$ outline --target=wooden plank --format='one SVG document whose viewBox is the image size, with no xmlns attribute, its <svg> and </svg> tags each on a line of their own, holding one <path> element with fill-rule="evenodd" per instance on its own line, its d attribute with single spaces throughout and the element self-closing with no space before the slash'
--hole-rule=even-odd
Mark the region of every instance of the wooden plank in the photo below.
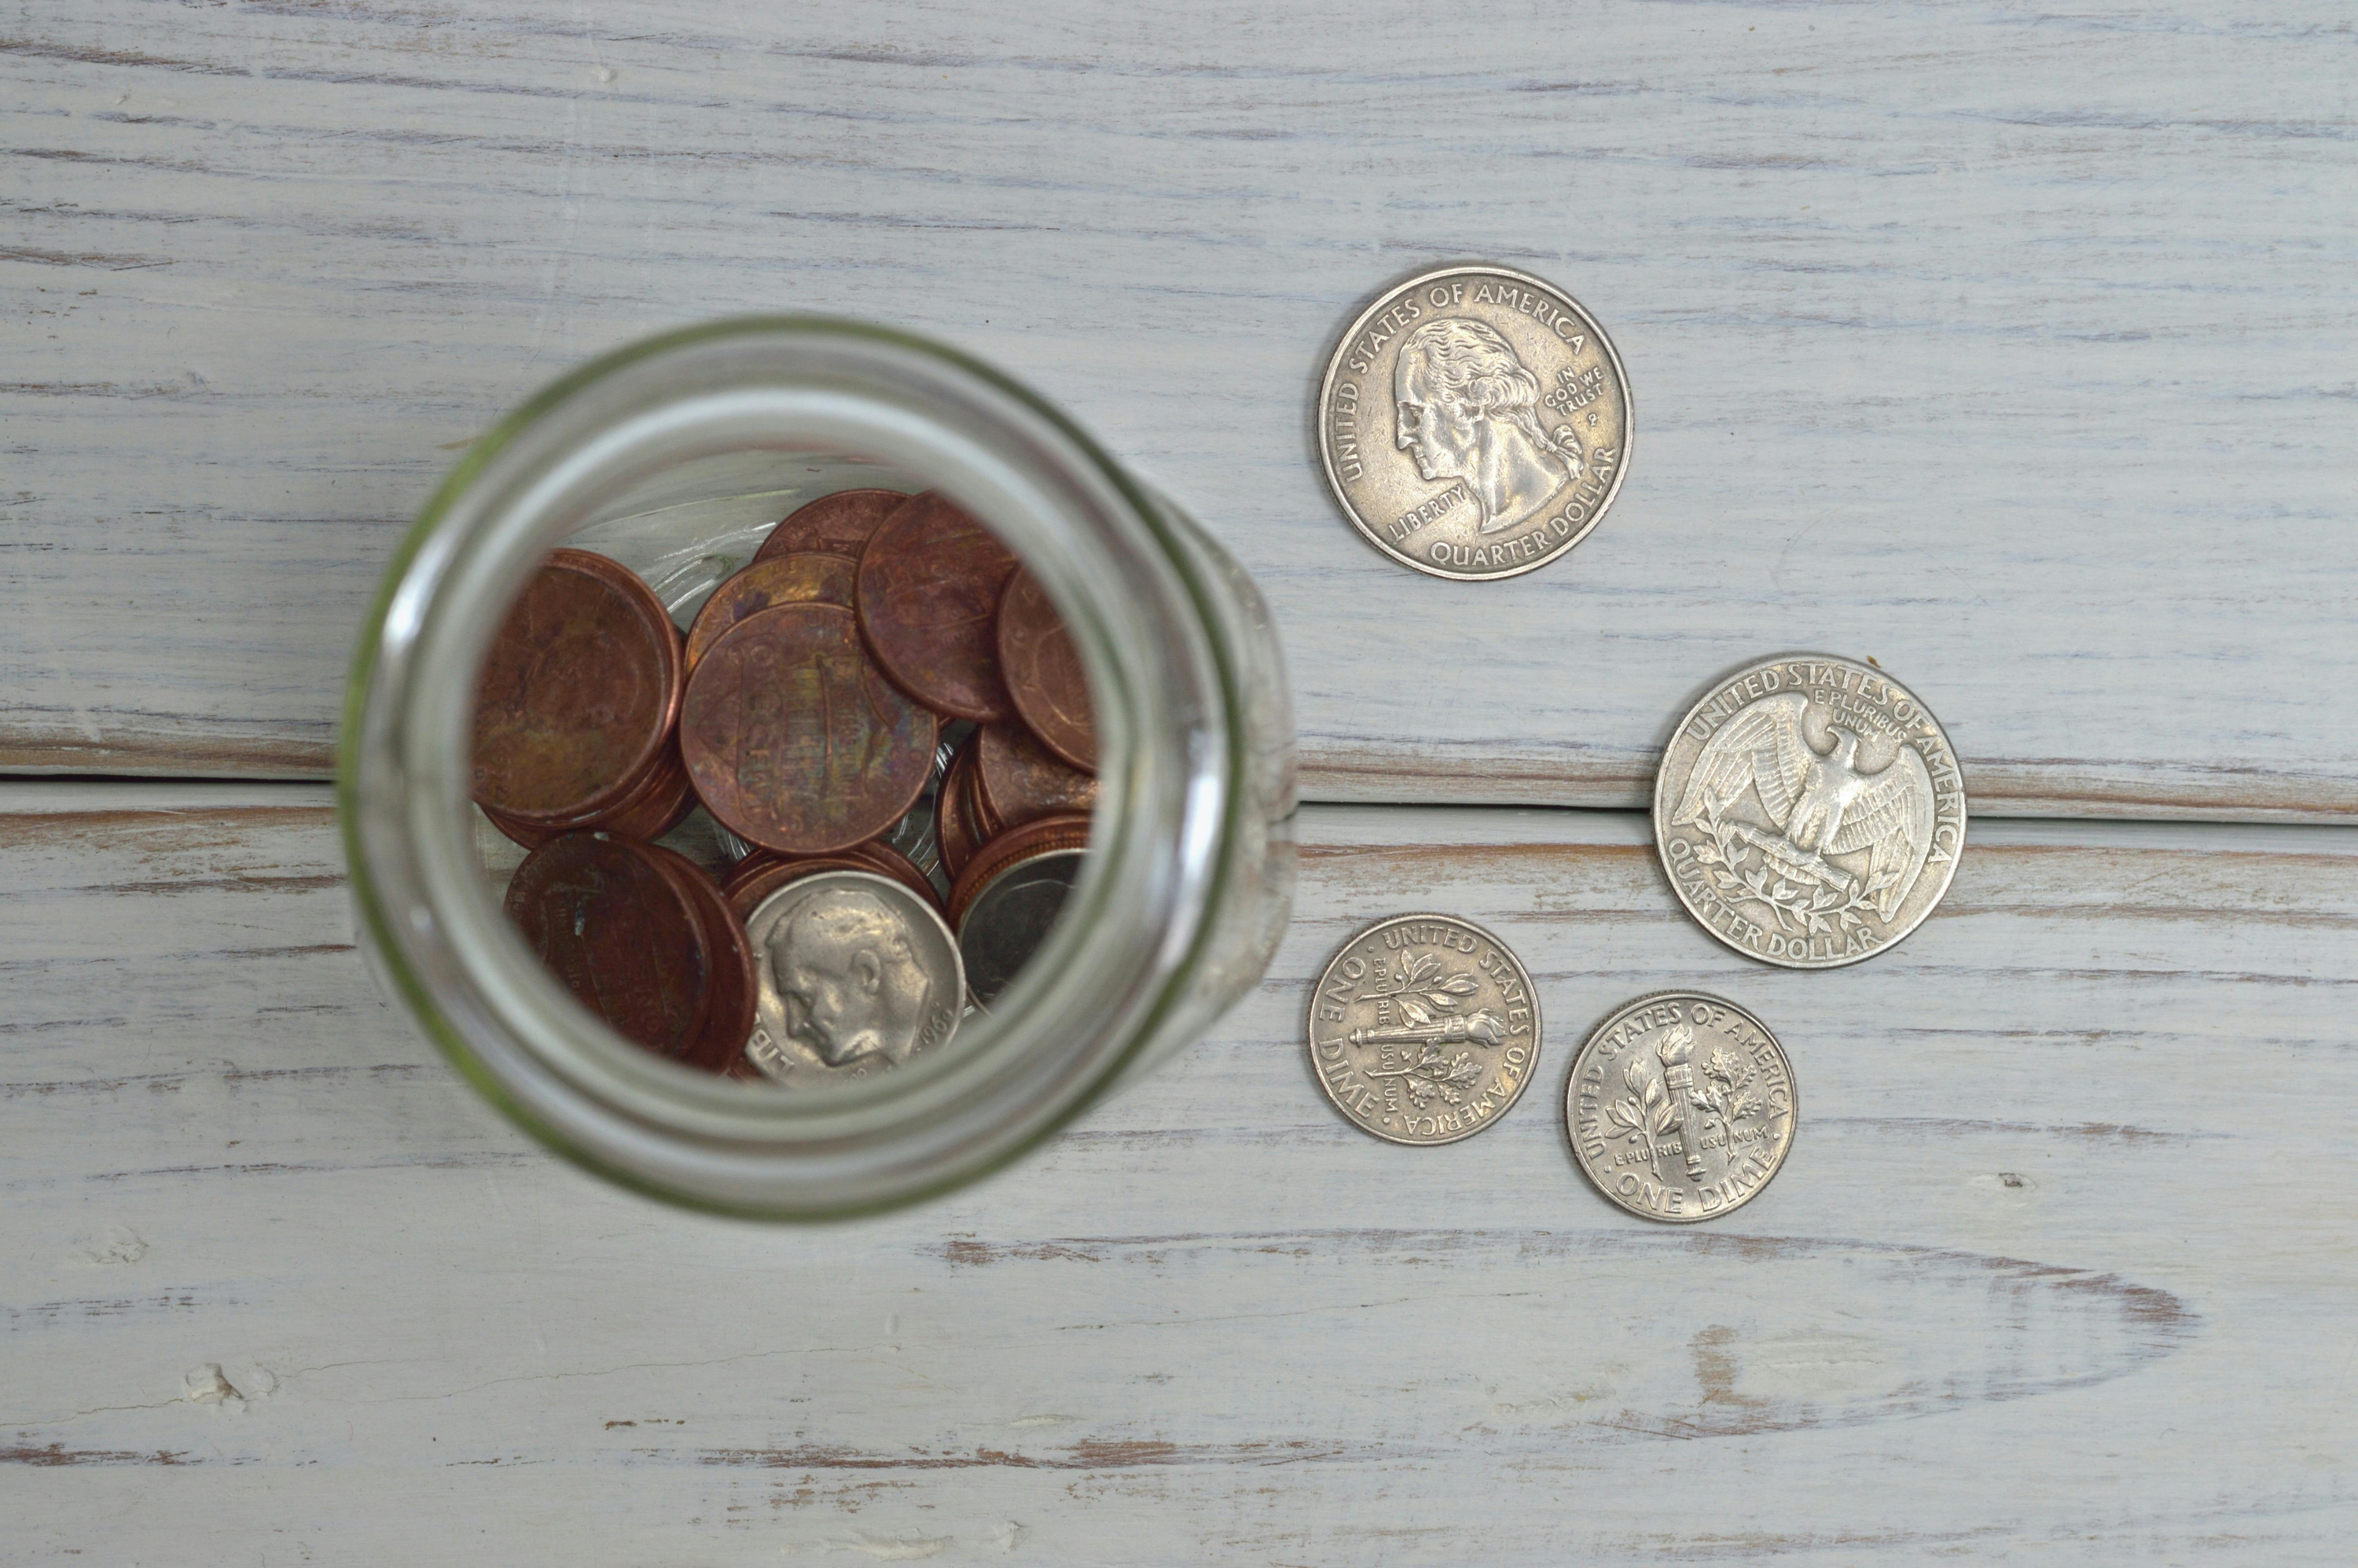
<svg viewBox="0 0 2358 1568">
<path fill-rule="evenodd" d="M 2358 676 L 2345 586 L 2358 567 L 2351 322 L 2358 318 L 2353 47 L 2342 8 L 2316 0 L 2245 6 L 2232 26 L 2183 0 L 2137 12 L 2090 5 L 1590 5 L 1560 16 L 1216 6 L 1178 27 L 1100 7 L 556 5 L 256 5 L 176 11 L 102 0 L 23 8 L 0 33 L 8 481 L 0 490 L 0 767 L 320 776 L 352 633 L 395 536 L 464 442 L 563 367 L 653 328 L 733 312 L 808 308 L 885 319 L 949 338 L 1037 384 L 1201 516 L 1261 579 L 1287 631 L 1314 797 L 1633 806 L 1664 730 L 1715 673 L 1788 647 L 1876 656 L 1950 725 L 1983 813 L 2311 819 L 2358 815 L 2358 725 L 2329 700 Z M 1414 265 L 1488 256 L 1551 276 L 1607 323 L 1631 371 L 1640 434 L 1617 508 L 1568 561 L 1503 585 L 1441 584 L 1394 568 L 1360 543 L 1325 498 L 1303 429 L 1317 370 L 1354 303 Z"/>
<path fill-rule="evenodd" d="M 0 1446 L 13 1562 L 941 1560 L 1082 1563 L 2233 1562 L 2339 1563 L 2358 1512 L 2358 1420 L 2339 1385 L 2358 1258 L 2338 1242 L 2354 1166 L 2342 1119 L 2358 973 L 2358 834 L 2345 829 L 1982 824 L 1942 913 L 1894 953 L 1830 975 L 1777 973 L 1736 959 L 1678 914 L 1634 815 L 1325 807 L 1306 812 L 1300 915 L 1267 983 L 1203 1044 L 1011 1172 L 916 1212 L 845 1227 L 779 1230 L 685 1216 L 604 1188 L 500 1124 L 371 993 L 351 941 L 325 793 L 313 788 L 15 785 L 0 791 L 0 948 L 9 996 L 0 1098 L 0 1245 L 14 1260 L 0 1313 Z M 1497 1129 L 1436 1151 L 1391 1148 L 1341 1124 L 1310 1077 L 1299 1033 L 1308 978 L 1357 923 L 1416 906 L 1456 910 L 1512 941 L 1536 974 L 1549 1032 L 1538 1085 Z M 1794 1059 L 1804 1111 L 1791 1162 L 1761 1198 L 1724 1221 L 1672 1231 L 1617 1215 L 1585 1189 L 1562 1142 L 1560 1100 L 1576 1039 L 1619 1001 L 1669 984 L 1717 989 L 1770 1020 Z"/>
</svg>

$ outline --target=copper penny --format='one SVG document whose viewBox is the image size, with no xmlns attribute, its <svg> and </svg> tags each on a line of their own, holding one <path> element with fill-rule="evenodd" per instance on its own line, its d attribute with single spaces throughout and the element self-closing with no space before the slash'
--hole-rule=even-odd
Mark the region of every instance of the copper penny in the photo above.
<svg viewBox="0 0 2358 1568">
<path fill-rule="evenodd" d="M 983 727 L 979 733 L 975 777 L 984 818 L 995 834 L 1048 816 L 1090 813 L 1097 806 L 1098 780 L 1092 775 L 1071 767 L 1050 752 L 1026 725 L 1011 720 Z"/>
<path fill-rule="evenodd" d="M 693 902 L 646 844 L 581 831 L 561 836 L 532 852 L 516 870 L 504 896 L 505 912 L 542 962 L 573 995 L 625 1039 L 665 1057 L 680 1058 L 695 1049 L 707 1016 L 712 966 L 705 926 Z"/>
<path fill-rule="evenodd" d="M 748 919 L 768 897 L 800 878 L 829 871 L 857 871 L 879 875 L 875 865 L 848 855 L 784 858 L 758 854 L 734 870 L 723 884 L 723 893 L 741 922 Z"/>
<path fill-rule="evenodd" d="M 564 548 L 554 552 L 512 605 L 478 675 L 471 791 L 477 802 L 521 822 L 548 826 L 586 817 L 611 806 L 639 784 L 655 763 L 679 710 L 684 666 L 679 634 L 656 597 L 629 569 L 595 554 Z"/>
<path fill-rule="evenodd" d="M 857 596 L 861 630 L 880 665 L 896 684 L 938 713 L 979 721 L 1005 718 L 1013 710 L 998 665 L 996 622 L 1001 593 L 1018 561 L 979 521 L 944 496 L 930 492 L 904 503 L 871 536 L 860 557 Z"/>
<path fill-rule="evenodd" d="M 777 524 L 752 557 L 757 562 L 795 552 L 822 552 L 857 558 L 870 537 L 889 514 L 910 498 L 903 492 L 882 489 L 858 489 L 838 492 L 806 503 Z"/>
<path fill-rule="evenodd" d="M 691 670 L 713 642 L 742 619 L 774 604 L 817 601 L 850 610 L 854 601 L 857 563 L 852 557 L 812 552 L 797 552 L 758 559 L 723 582 L 704 603 L 686 638 L 686 659 Z"/>
<path fill-rule="evenodd" d="M 748 884 L 764 867 L 782 864 L 800 867 L 806 874 L 813 866 L 819 870 L 863 870 L 884 875 L 908 888 L 938 912 L 944 907 L 941 894 L 915 864 L 883 842 L 872 839 L 830 855 L 816 857 L 787 857 L 762 850 L 732 871 L 726 885 L 730 891 L 741 885 L 740 878 Z M 741 913 L 750 917 L 751 905 L 741 905 Z"/>
<path fill-rule="evenodd" d="M 745 618 L 715 641 L 693 671 L 681 721 L 681 752 L 698 796 L 720 824 L 752 843 L 786 853 L 817 854 L 848 848 L 889 828 L 915 802 L 930 774 L 938 720 L 882 677 L 863 653 L 852 612 L 831 605 L 803 603 L 771 607 Z"/>
<path fill-rule="evenodd" d="M 647 847 L 671 876 L 675 887 L 687 894 L 702 925 L 711 962 L 710 995 L 705 1020 L 697 1041 L 680 1059 L 687 1065 L 718 1073 L 726 1071 L 741 1056 L 753 1027 L 759 984 L 753 952 L 743 923 L 709 875 L 684 856 L 659 844 Z"/>
<path fill-rule="evenodd" d="M 1087 849 L 1092 821 L 1087 816 L 1061 816 L 1043 818 L 1001 835 L 977 853 L 957 878 L 948 902 L 951 927 L 957 931 L 979 893 L 1001 874 L 1023 860 L 1050 853 Z"/>
<path fill-rule="evenodd" d="M 1086 672 L 1068 629 L 1044 590 L 1028 570 L 1019 569 L 1008 585 L 1001 600 L 995 636 L 1003 678 L 1020 718 L 1063 762 L 1085 771 L 1094 772 L 1097 740 Z"/>
<path fill-rule="evenodd" d="M 971 740 L 958 750 L 943 779 L 937 797 L 937 840 L 943 867 L 954 881 L 986 838 L 976 819 L 969 787 L 977 742 Z"/>
<path fill-rule="evenodd" d="M 677 826 L 695 808 L 695 795 L 675 744 L 665 745 L 654 766 L 633 791 L 609 808 L 559 827 L 543 827 L 517 820 L 488 806 L 482 808 L 487 818 L 506 837 L 527 849 L 536 848 L 567 831 L 599 830 L 645 841 L 656 839 Z"/>
</svg>

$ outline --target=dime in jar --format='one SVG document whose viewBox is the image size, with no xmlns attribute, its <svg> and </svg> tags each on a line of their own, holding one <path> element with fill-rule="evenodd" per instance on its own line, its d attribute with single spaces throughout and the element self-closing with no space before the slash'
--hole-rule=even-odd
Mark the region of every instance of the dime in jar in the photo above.
<svg viewBox="0 0 2358 1568">
<path fill-rule="evenodd" d="M 487 809 L 524 826 L 564 829 L 614 808 L 657 768 L 680 708 L 684 665 L 679 634 L 660 600 L 628 568 L 590 552 L 564 548 L 552 553 L 509 609 L 479 672 L 473 732 L 471 794 Z"/>
<path fill-rule="evenodd" d="M 1727 1213 L 1758 1195 L 1780 1169 L 1794 1138 L 1799 1104 L 1790 1064 L 1770 1031 L 1747 1011 L 1714 995 L 1664 991 L 1631 1001 L 1603 1022 L 1577 1054 L 1567 1090 L 1565 1123 L 1581 1169 L 1608 1200 L 1634 1216 L 1675 1223 L 1692 1222 Z"/>
<path fill-rule="evenodd" d="M 946 1044 L 957 1029 L 965 1003 L 966 978 L 956 943 L 939 915 L 913 892 L 872 871 L 834 871 L 794 878 L 761 902 L 746 922 L 760 976 L 755 1025 L 745 1054 L 766 1076 L 786 1085 L 810 1087 L 885 1072 Z"/>
<path fill-rule="evenodd" d="M 1541 1016 L 1529 975 L 1513 953 L 1481 926 L 1451 915 L 1416 913 L 1377 921 L 1352 936 L 1327 965 L 1312 993 L 1307 1033 L 1314 1071 L 1329 1097 L 1352 1122 L 1375 1136 L 1398 1143 L 1433 1146 L 1466 1138 L 1493 1124 L 1517 1099 L 1533 1075 L 1541 1044 Z"/>
<path fill-rule="evenodd" d="M 1463 265 L 1414 276 L 1386 292 L 1360 315 L 1336 346 L 1321 385 L 1317 420 L 1324 470 L 1346 514 L 1369 541 L 1394 560 L 1432 575 L 1472 581 L 1511 576 L 1542 566 L 1579 544 L 1612 504 L 1628 463 L 1632 413 L 1626 374 L 1605 332 L 1576 301 L 1540 278 L 1498 267 Z"/>
<path fill-rule="evenodd" d="M 860 555 L 857 595 L 860 629 L 876 661 L 894 683 L 936 713 L 979 722 L 1006 718 L 1013 709 L 1001 674 L 996 627 L 1001 592 L 1019 563 L 983 523 L 944 496 L 930 492 L 914 497 L 894 512 L 868 541 Z"/>
<path fill-rule="evenodd" d="M 1072 767 L 1094 773 L 1096 751 L 1094 718 L 1085 671 L 1071 634 L 1044 589 L 1028 570 L 1018 570 L 1005 589 L 998 616 L 997 644 L 1003 677 L 1021 719 L 1049 750 Z"/>
<path fill-rule="evenodd" d="M 722 826 L 756 845 L 786 853 L 817 854 L 840 849 L 885 831 L 914 803 L 931 773 L 937 730 L 936 718 L 882 677 L 862 649 L 851 611 L 829 604 L 798 603 L 770 607 L 742 620 L 714 642 L 692 673 L 680 723 L 680 752 L 698 797 Z"/>
<path fill-rule="evenodd" d="M 1680 723 L 1663 754 L 1654 792 L 1653 822 L 1663 865 L 1682 904 L 1712 935 L 1740 953 L 1785 968 L 1828 968 L 1861 961 L 1903 939 L 1929 915 L 1949 887 L 1965 837 L 1966 805 L 1963 776 L 1948 738 L 1922 702 L 1878 669 L 1833 655 L 1797 654 L 1757 664 L 1717 681 Z"/>
<path fill-rule="evenodd" d="M 910 498 L 905 493 L 890 490 L 868 488 L 837 492 L 807 503 L 778 524 L 757 550 L 753 558 L 757 562 L 795 552 L 820 552 L 857 559 L 869 538 L 886 517 Z"/>
<path fill-rule="evenodd" d="M 957 879 L 950 896 L 950 918 L 967 967 L 969 991 L 978 1006 L 988 1007 L 998 1000 L 1046 941 L 1081 871 L 1092 826 L 1087 816 L 1051 816 L 1006 832 L 980 848 Z"/>
</svg>

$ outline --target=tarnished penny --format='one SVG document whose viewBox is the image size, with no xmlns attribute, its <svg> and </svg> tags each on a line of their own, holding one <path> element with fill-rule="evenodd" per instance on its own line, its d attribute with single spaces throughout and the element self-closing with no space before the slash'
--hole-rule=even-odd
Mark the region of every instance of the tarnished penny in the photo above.
<svg viewBox="0 0 2358 1568">
<path fill-rule="evenodd" d="M 941 783 L 936 800 L 937 841 L 942 866 L 955 881 L 983 842 L 984 835 L 975 815 L 972 788 L 977 740 L 971 739 L 957 752 Z"/>
<path fill-rule="evenodd" d="M 914 804 L 931 773 L 938 721 L 882 676 L 864 654 L 851 612 L 831 605 L 803 603 L 771 607 L 749 616 L 715 641 L 693 671 L 680 721 L 682 756 L 699 797 L 721 825 L 754 844 L 788 853 L 824 853 L 848 847 L 884 831 Z"/>
<path fill-rule="evenodd" d="M 975 794 L 986 833 L 991 836 L 1046 816 L 1094 811 L 1098 799 L 1098 780 L 1092 775 L 1070 766 L 1053 754 L 1024 724 L 1011 719 L 984 726 L 979 732 L 974 767 Z"/>
<path fill-rule="evenodd" d="M 806 551 L 760 558 L 723 582 L 706 601 L 687 635 L 685 655 L 691 671 L 713 642 L 746 617 L 778 603 L 817 602 L 852 609 L 858 564 L 852 557 Z"/>
<path fill-rule="evenodd" d="M 1013 711 L 999 665 L 996 623 L 1001 590 L 1019 563 L 979 521 L 943 495 L 928 492 L 913 499 L 893 513 L 870 539 L 860 558 L 858 607 L 861 630 L 881 667 L 902 688 L 941 714 L 979 721 L 1006 718 Z"/>
<path fill-rule="evenodd" d="M 1401 282 L 1368 307 L 1336 344 L 1322 384 L 1316 419 L 1325 472 L 1347 515 L 1380 551 L 1414 569 L 1446 578 L 1482 581 L 1531 570 L 1567 552 L 1595 527 L 1617 495 L 1628 461 L 1632 416 L 1626 373 L 1605 331 L 1571 297 L 1537 277 L 1497 266 L 1442 268 Z"/>
<path fill-rule="evenodd" d="M 503 622 L 478 676 L 471 792 L 480 804 L 522 823 L 552 826 L 594 815 L 622 800 L 654 764 L 678 712 L 684 664 L 679 636 L 662 603 L 627 568 L 589 552 L 560 548 L 530 579 Z"/>
<path fill-rule="evenodd" d="M 888 515 L 910 498 L 902 492 L 870 488 L 838 492 L 806 503 L 777 524 L 753 555 L 757 563 L 795 552 L 823 552 L 857 559 L 869 538 Z"/>
<path fill-rule="evenodd" d="M 955 882 L 946 906 L 952 929 L 963 932 L 977 899 L 1001 873 L 1020 861 L 1049 852 L 1087 849 L 1093 820 L 1086 816 L 1066 815 L 1044 818 L 996 836 L 972 857 Z"/>
<path fill-rule="evenodd" d="M 802 875 L 813 870 L 866 869 L 892 878 L 940 910 L 944 900 L 928 877 L 910 860 L 881 839 L 871 839 L 833 854 L 812 857 L 780 857 L 768 850 L 759 851 L 731 870 L 726 888 L 754 888 L 755 879 L 765 867 L 782 865 L 799 868 Z M 760 898 L 792 878 L 769 879 L 760 884 L 764 892 L 752 897 L 752 903 L 739 898 L 735 902 L 741 915 Z"/>
<path fill-rule="evenodd" d="M 722 884 L 722 893 L 741 920 L 748 919 L 763 902 L 780 889 L 803 877 L 840 871 L 882 874 L 872 863 L 847 853 L 804 857 L 779 857 L 766 851 L 759 851 L 731 870 Z"/>
<path fill-rule="evenodd" d="M 1949 886 L 1965 837 L 1966 806 L 1963 776 L 1945 734 L 1920 699 L 1875 667 L 1826 654 L 1793 654 L 1751 665 L 1716 682 L 1679 724 L 1660 763 L 1652 809 L 1658 848 L 1677 895 L 1692 915 L 1719 941 L 1750 957 L 1788 968 L 1829 968 L 1860 961 L 1906 937 L 1931 914 Z"/>
<path fill-rule="evenodd" d="M 793 879 L 763 900 L 747 921 L 761 983 L 756 1025 L 745 1053 L 767 1076 L 793 1087 L 813 1087 L 887 1071 L 949 1042 L 959 1025 L 967 990 L 963 967 L 949 931 L 931 905 L 891 879 L 869 871 L 827 872 Z"/>
<path fill-rule="evenodd" d="M 527 848 L 535 848 L 568 831 L 600 830 L 642 840 L 654 840 L 679 824 L 694 808 L 696 798 L 676 745 L 666 744 L 654 766 L 630 793 L 610 807 L 563 826 L 544 827 L 517 820 L 485 806 L 484 816 L 506 837 Z"/>
<path fill-rule="evenodd" d="M 659 1054 L 677 1059 L 693 1054 L 708 1015 L 712 966 L 704 924 L 694 903 L 648 846 L 597 833 L 570 833 L 553 840 L 527 856 L 509 881 L 503 903 L 506 913 L 543 963 L 573 995 L 624 1038 Z"/>
<path fill-rule="evenodd" d="M 1093 713 L 1085 669 L 1067 627 L 1043 589 L 1028 570 L 1019 569 L 1005 589 L 999 612 L 997 643 L 1003 678 L 1018 714 L 1051 752 L 1072 767 L 1094 772 L 1097 744 Z"/>
<path fill-rule="evenodd" d="M 1566 1098 L 1566 1123 L 1576 1161 L 1605 1198 L 1634 1216 L 1675 1223 L 1697 1221 L 1729 1212 L 1755 1196 L 1776 1175 L 1793 1142 L 1799 1103 L 1790 1065 L 1776 1039 L 1756 1016 L 1725 999 L 1694 992 L 1663 992 L 1639 998 L 1607 1018 L 1583 1046 L 1574 1064 Z"/>
<path fill-rule="evenodd" d="M 1529 975 L 1514 954 L 1484 928 L 1450 914 L 1415 914 L 1381 919 L 1355 934 L 1329 961 L 1312 993 L 1307 1033 L 1314 1071 L 1328 1096 L 1355 1125 L 1381 1139 L 1402 1144 L 1437 1145 L 1466 1138 L 1493 1124 L 1518 1098 L 1533 1076 L 1541 1039 L 1541 1011 Z"/>
<path fill-rule="evenodd" d="M 741 918 L 723 897 L 711 877 L 684 856 L 665 846 L 645 846 L 668 874 L 676 889 L 687 895 L 701 924 L 710 961 L 710 989 L 704 1021 L 695 1042 L 678 1058 L 686 1065 L 718 1073 L 727 1071 L 741 1057 L 754 1022 L 757 980 L 752 952 Z"/>
<path fill-rule="evenodd" d="M 973 895 L 958 931 L 959 946 L 966 965 L 970 997 L 979 1007 L 990 1008 L 1031 962 L 1055 925 L 1085 860 L 1085 851 L 1076 848 L 1035 852 L 1003 868 Z"/>
</svg>

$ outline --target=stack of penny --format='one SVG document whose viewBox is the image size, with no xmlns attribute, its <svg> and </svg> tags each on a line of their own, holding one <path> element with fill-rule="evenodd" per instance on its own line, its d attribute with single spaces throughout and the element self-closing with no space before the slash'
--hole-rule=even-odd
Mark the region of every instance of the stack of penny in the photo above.
<svg viewBox="0 0 2358 1568">
<path fill-rule="evenodd" d="M 624 567 L 580 550 L 555 551 L 514 605 L 486 659 L 478 696 L 473 795 L 492 827 L 532 851 L 508 885 L 506 911 L 551 972 L 622 1037 L 675 1061 L 717 1073 L 806 1085 L 886 1069 L 946 1043 L 968 1002 L 989 1006 L 1039 946 L 1077 871 L 1096 800 L 1094 727 L 1085 677 L 1069 633 L 1039 586 L 982 524 L 943 496 L 867 489 L 823 496 L 784 519 L 744 568 L 711 591 L 683 638 L 653 592 Z M 657 840 L 702 805 L 730 867 L 722 879 Z"/>
</svg>

